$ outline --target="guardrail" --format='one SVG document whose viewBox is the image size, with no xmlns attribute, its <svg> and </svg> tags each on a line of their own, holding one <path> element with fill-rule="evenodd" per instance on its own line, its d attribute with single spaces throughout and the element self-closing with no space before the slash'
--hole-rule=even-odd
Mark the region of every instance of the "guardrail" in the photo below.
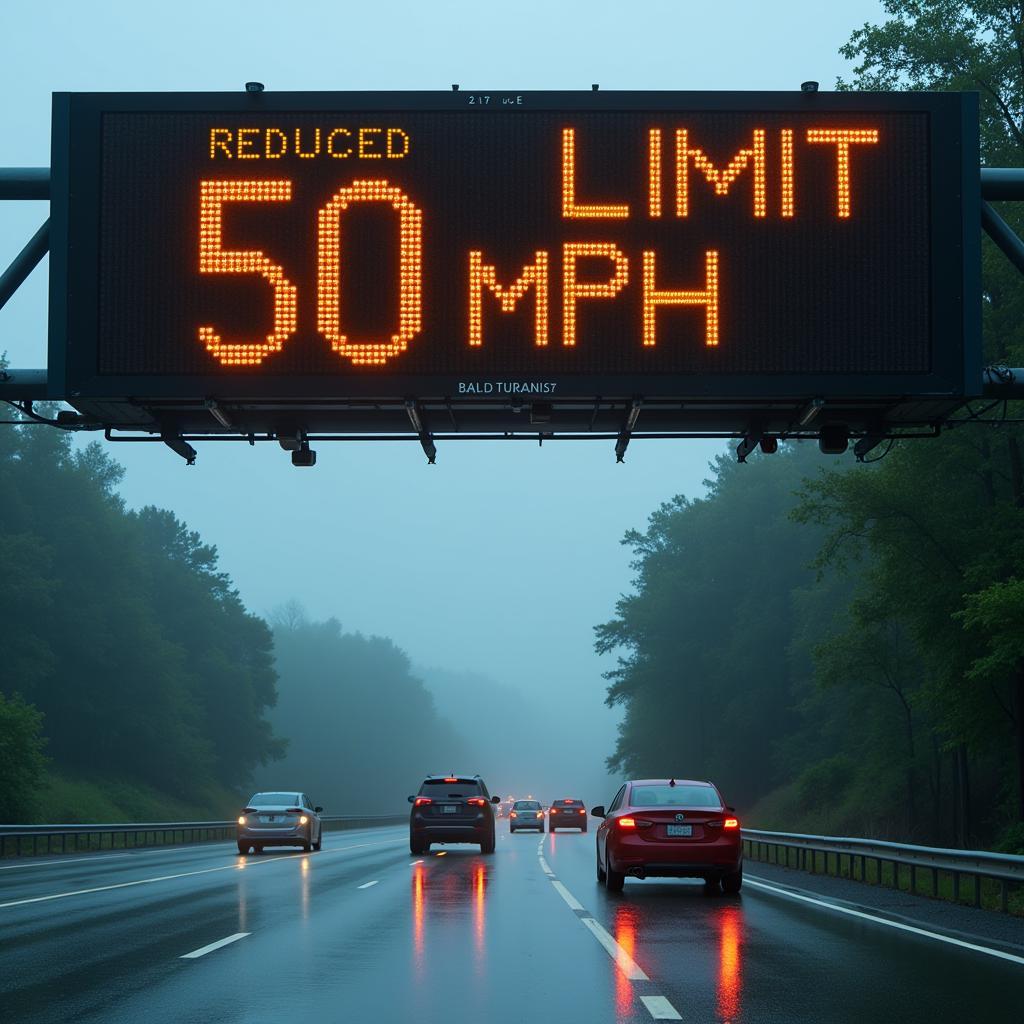
<svg viewBox="0 0 1024 1024">
<path fill-rule="evenodd" d="M 888 865 L 893 887 L 902 888 L 903 874 L 908 874 L 908 891 L 919 895 L 918 878 L 922 870 L 930 876 L 930 891 L 922 894 L 940 898 L 940 879 L 944 875 L 951 879 L 951 896 L 954 901 L 962 902 L 962 880 L 966 876 L 972 879 L 971 899 L 975 908 L 983 905 L 983 879 L 998 883 L 998 906 L 1004 913 L 1009 910 L 1010 887 L 1024 885 L 1024 856 L 987 852 L 926 847 L 876 840 L 773 832 L 743 828 L 744 855 L 752 859 L 816 873 L 821 863 L 823 872 L 870 883 L 868 867 L 874 865 L 874 884 L 886 885 L 884 868 Z M 847 873 L 843 872 L 843 858 L 846 858 Z"/>
<path fill-rule="evenodd" d="M 229 821 L 90 824 L 0 825 L 0 858 L 104 849 L 130 849 L 140 847 L 202 842 L 234 840 L 236 821 Z M 408 813 L 396 815 L 324 815 L 321 820 L 328 831 L 402 824 L 408 821 Z"/>
</svg>

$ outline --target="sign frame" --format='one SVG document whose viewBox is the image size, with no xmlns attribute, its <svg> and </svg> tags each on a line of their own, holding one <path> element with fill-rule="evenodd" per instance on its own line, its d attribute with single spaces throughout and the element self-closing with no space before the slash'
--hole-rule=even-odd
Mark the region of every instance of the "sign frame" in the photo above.
<svg viewBox="0 0 1024 1024">
<path fill-rule="evenodd" d="M 386 369 L 379 376 L 266 374 L 255 375 L 119 376 L 97 373 L 99 346 L 99 285 L 101 126 L 104 113 L 122 112 L 250 114 L 268 113 L 465 111 L 465 117 L 487 117 L 490 112 L 562 111 L 568 114 L 598 111 L 703 112 L 812 112 L 853 114 L 924 112 L 929 116 L 931 370 L 920 374 L 681 374 L 641 375 L 543 374 L 558 386 L 557 396 L 579 401 L 589 396 L 749 400 L 754 403 L 794 400 L 813 395 L 864 402 L 884 409 L 907 403 L 960 400 L 980 394 L 982 357 L 980 311 L 980 187 L 976 93 L 740 92 L 501 92 L 55 93 L 53 99 L 49 361 L 50 395 L 71 401 L 126 401 L 134 405 L 215 398 L 259 404 L 273 401 L 401 399 L 458 401 L 454 375 L 407 375 Z M 507 394 L 492 401 L 508 405 Z"/>
</svg>

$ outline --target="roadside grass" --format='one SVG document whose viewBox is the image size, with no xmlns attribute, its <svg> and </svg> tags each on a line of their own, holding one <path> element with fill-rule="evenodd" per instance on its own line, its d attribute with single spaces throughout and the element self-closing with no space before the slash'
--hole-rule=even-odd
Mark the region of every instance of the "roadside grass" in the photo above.
<svg viewBox="0 0 1024 1024">
<path fill-rule="evenodd" d="M 807 874 L 822 874 L 889 888 L 924 897 L 939 899 L 996 911 L 1002 910 L 1002 890 L 999 880 L 979 878 L 965 871 L 959 873 L 959 881 L 953 872 L 935 872 L 923 866 L 912 870 L 910 865 L 900 865 L 867 857 L 862 860 L 859 856 L 830 854 L 809 851 Z M 798 869 L 797 850 L 778 848 L 768 845 L 763 856 L 753 847 L 744 856 L 749 860 Z M 1024 916 L 1024 888 L 1009 886 L 1006 912 L 1016 916 Z"/>
<path fill-rule="evenodd" d="M 39 791 L 33 821 L 23 823 L 57 824 L 108 823 L 126 824 L 136 822 L 231 820 L 236 813 L 242 798 L 226 788 L 211 787 L 193 800 L 185 800 L 157 790 L 115 778 L 70 778 L 51 771 Z M 70 835 L 50 840 L 29 836 L 6 839 L 0 852 L 0 858 L 5 858 L 166 845 L 177 843 L 201 841 L 203 836 L 192 831 L 179 829 L 172 832 L 141 831 L 137 833 Z M 221 830 L 216 834 L 211 832 L 206 838 L 215 839 L 234 838 Z"/>
</svg>

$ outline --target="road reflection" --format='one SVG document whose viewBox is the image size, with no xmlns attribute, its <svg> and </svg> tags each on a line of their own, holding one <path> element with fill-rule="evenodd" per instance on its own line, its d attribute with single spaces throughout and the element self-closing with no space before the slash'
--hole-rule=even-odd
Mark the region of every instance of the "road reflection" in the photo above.
<svg viewBox="0 0 1024 1024">
<path fill-rule="evenodd" d="M 423 863 L 419 862 L 413 866 L 412 883 L 414 961 L 418 978 L 422 976 L 424 949 L 425 879 L 425 873 Z"/>
<path fill-rule="evenodd" d="M 301 858 L 301 869 L 300 873 L 301 881 L 301 913 L 303 921 L 307 921 L 309 917 L 310 899 L 310 888 L 311 858 L 307 856 Z"/>
<path fill-rule="evenodd" d="M 635 960 L 635 954 L 638 918 L 635 906 L 620 904 L 616 908 L 614 927 L 616 941 L 629 957 Z M 624 1019 L 632 1014 L 633 986 L 621 970 L 615 970 L 615 1006 L 617 1018 Z"/>
<path fill-rule="evenodd" d="M 741 989 L 741 938 L 742 918 L 740 909 L 736 907 L 723 908 L 716 921 L 719 932 L 719 959 L 717 1005 L 718 1015 L 723 1024 L 732 1024 L 736 1019 L 740 1011 Z"/>
<path fill-rule="evenodd" d="M 477 857 L 471 860 L 460 858 L 446 863 L 443 869 L 435 862 L 429 866 L 422 862 L 412 864 L 411 893 L 414 967 L 417 979 L 422 978 L 425 961 L 428 930 L 445 930 L 464 937 L 471 930 L 475 973 L 483 977 L 486 968 L 487 950 L 486 918 L 489 875 L 486 864 Z M 432 934 L 430 940 L 435 946 L 441 938 L 441 934 Z M 471 929 L 466 929 L 467 916 L 471 922 Z"/>
<path fill-rule="evenodd" d="M 473 905 L 475 948 L 475 960 L 478 973 L 482 973 L 485 961 L 485 870 L 482 863 L 478 862 L 473 867 Z"/>
</svg>

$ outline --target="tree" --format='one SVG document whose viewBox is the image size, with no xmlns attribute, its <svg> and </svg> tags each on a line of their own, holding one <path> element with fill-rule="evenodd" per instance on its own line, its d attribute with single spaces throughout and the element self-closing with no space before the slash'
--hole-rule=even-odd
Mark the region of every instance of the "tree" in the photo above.
<svg viewBox="0 0 1024 1024">
<path fill-rule="evenodd" d="M 33 707 L 16 694 L 6 698 L 0 692 L 0 823 L 23 823 L 32 821 L 34 809 L 34 799 L 46 766 L 46 759 L 43 754 L 44 740 L 42 736 L 43 716 Z"/>
</svg>

